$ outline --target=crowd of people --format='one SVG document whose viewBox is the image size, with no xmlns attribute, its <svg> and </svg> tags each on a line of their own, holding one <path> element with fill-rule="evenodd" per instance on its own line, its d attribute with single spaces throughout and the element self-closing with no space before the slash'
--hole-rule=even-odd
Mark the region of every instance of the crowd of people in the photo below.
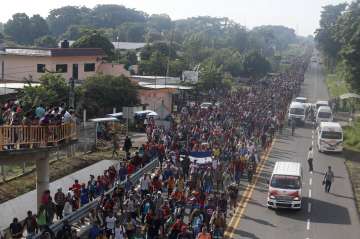
<svg viewBox="0 0 360 239">
<path fill-rule="evenodd" d="M 21 143 L 20 147 L 28 147 L 27 142 L 45 140 L 43 139 L 38 139 L 36 140 L 31 137 L 37 137 L 34 135 L 30 135 L 30 130 L 28 133 L 28 126 L 36 126 L 34 125 L 44 126 L 59 125 L 76 121 L 75 112 L 73 109 L 67 109 L 63 103 L 59 106 L 53 106 L 47 107 L 43 105 L 38 106 L 25 111 L 19 100 L 7 100 L 4 105 L 0 105 L 0 126 L 24 126 L 10 134 L 4 133 L 6 135 L 1 135 L 1 137 L 11 137 L 9 138 L 4 138 L 5 145 L 2 145 L 3 149 L 13 149 L 17 143 Z M 52 133 L 56 135 L 56 132 L 52 132 L 49 130 L 45 132 L 48 139 Z M 5 143 L 8 142 L 8 145 Z"/>
<path fill-rule="evenodd" d="M 146 123 L 147 143 L 140 148 L 133 158 L 121 163 L 118 168 L 112 167 L 96 179 L 92 174 L 87 184 L 74 183 L 66 195 L 60 189 L 54 196 L 54 201 L 48 191 L 44 193 L 41 209 L 34 220 L 25 220 L 24 225 L 13 226 L 20 223 L 14 222 L 10 228 L 28 227 L 30 221 L 47 231 L 48 225 L 52 223 L 54 217 L 62 218 L 95 198 L 100 197 L 98 207 L 90 213 L 91 228 L 88 235 L 88 239 L 109 238 L 121 239 L 143 238 L 154 239 L 158 238 L 191 239 L 222 238 L 226 227 L 226 220 L 233 215 L 236 208 L 240 182 L 244 177 L 251 183 L 261 156 L 260 152 L 269 148 L 276 131 L 283 127 L 288 105 L 294 95 L 299 92 L 308 61 L 299 58 L 287 71 L 279 76 L 270 78 L 263 82 L 253 83 L 247 88 L 242 88 L 235 91 L 211 96 L 211 102 L 219 102 L 208 107 L 200 107 L 199 103 L 191 104 L 181 109 L 169 129 L 157 126 L 153 120 Z M 142 176 L 137 186 L 128 177 L 136 170 L 154 158 L 159 159 L 159 165 L 154 172 Z M 65 221 L 63 230 L 58 234 L 58 238 L 77 238 Z M 192 156 L 207 152 L 211 153 L 211 161 L 201 162 Z M 112 186 L 116 187 L 110 195 L 103 193 Z M 34 217 L 30 211 L 30 217 Z"/>
</svg>

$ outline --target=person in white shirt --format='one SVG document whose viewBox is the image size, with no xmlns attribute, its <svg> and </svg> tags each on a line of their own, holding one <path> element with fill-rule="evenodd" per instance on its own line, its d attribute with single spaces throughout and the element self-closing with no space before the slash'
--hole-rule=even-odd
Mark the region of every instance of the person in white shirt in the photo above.
<svg viewBox="0 0 360 239">
<path fill-rule="evenodd" d="M 140 180 L 140 189 L 143 197 L 144 196 L 145 196 L 149 191 L 151 183 L 151 179 L 149 174 L 144 174 L 144 175 Z"/>
<path fill-rule="evenodd" d="M 109 215 L 105 218 L 106 226 L 106 233 L 108 239 L 109 237 L 114 235 L 115 227 L 116 218 L 115 217 L 113 214 L 114 213 L 109 213 Z"/>
<path fill-rule="evenodd" d="M 313 163 L 314 155 L 312 146 L 310 146 L 309 149 L 307 157 L 307 159 L 309 167 L 309 172 L 312 172 L 313 170 Z"/>
</svg>

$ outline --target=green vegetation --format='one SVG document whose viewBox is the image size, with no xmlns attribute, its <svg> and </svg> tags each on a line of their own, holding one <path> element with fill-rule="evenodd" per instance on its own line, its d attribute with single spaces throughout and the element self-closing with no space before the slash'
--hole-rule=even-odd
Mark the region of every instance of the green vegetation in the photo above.
<svg viewBox="0 0 360 239">
<path fill-rule="evenodd" d="M 114 47 L 112 43 L 105 37 L 101 33 L 101 32 L 94 30 L 86 32 L 86 33 L 81 37 L 76 41 L 73 43 L 72 47 L 75 48 L 102 48 L 108 57 L 112 57 L 114 53 Z"/>
<path fill-rule="evenodd" d="M 351 150 L 357 151 L 360 152 L 360 120 L 358 120 L 354 122 L 353 121 L 352 126 L 348 126 L 344 128 L 344 137 L 345 147 Z"/>
<path fill-rule="evenodd" d="M 319 48 L 322 52 L 325 58 L 326 65 L 330 71 L 333 71 L 337 65 L 341 65 L 343 69 L 343 74 L 341 75 L 351 87 L 351 91 L 360 91 L 360 81 L 358 76 L 360 75 L 360 67 L 359 63 L 360 59 L 360 0 L 356 0 L 348 5 L 347 3 L 325 6 L 321 14 L 320 27 L 317 31 L 316 35 L 316 39 Z"/>
<path fill-rule="evenodd" d="M 348 93 L 349 93 L 349 85 L 345 80 L 345 75 L 344 68 L 340 65 L 338 65 L 338 66 L 334 72 L 330 72 L 329 69 L 326 73 L 326 83 L 328 87 L 330 95 L 334 98 L 338 97 L 343 94 Z"/>
<path fill-rule="evenodd" d="M 129 79 L 123 76 L 117 77 L 112 76 L 108 75 L 95 75 L 97 76 L 90 77 L 86 79 L 84 84 L 78 89 L 78 98 L 80 98 L 80 101 L 78 105 L 80 109 L 86 109 L 90 117 L 101 115 L 105 115 L 107 113 L 112 111 L 113 107 L 120 109 L 124 106 L 129 106 L 138 104 L 137 89 L 135 85 L 131 83 Z"/>
</svg>

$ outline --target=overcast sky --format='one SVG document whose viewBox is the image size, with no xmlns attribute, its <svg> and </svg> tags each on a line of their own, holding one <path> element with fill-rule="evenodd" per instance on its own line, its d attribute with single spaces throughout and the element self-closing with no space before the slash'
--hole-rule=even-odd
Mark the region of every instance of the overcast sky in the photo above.
<svg viewBox="0 0 360 239">
<path fill-rule="evenodd" d="M 178 19 L 196 16 L 206 16 L 228 17 L 250 28 L 261 25 L 284 25 L 295 29 L 298 34 L 303 35 L 311 35 L 318 26 L 321 7 L 328 4 L 337 4 L 346 1 L 350 2 L 352 0 L 215 0 L 117 0 L 11 0 L 9 1 L 1 1 L 0 14 L 0 22 L 6 22 L 14 13 L 21 12 L 27 13 L 28 15 L 39 14 L 45 17 L 48 15 L 49 10 L 63 6 L 70 5 L 93 7 L 98 4 L 121 4 L 127 7 L 143 11 L 149 14 L 158 13 L 167 13 L 173 19 Z"/>
</svg>

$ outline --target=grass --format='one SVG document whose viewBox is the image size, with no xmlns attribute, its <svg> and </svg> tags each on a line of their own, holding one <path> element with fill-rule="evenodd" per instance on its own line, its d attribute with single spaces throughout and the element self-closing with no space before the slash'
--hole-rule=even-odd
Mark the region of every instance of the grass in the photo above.
<svg viewBox="0 0 360 239">
<path fill-rule="evenodd" d="M 344 127 L 344 143 L 345 148 L 355 151 L 356 151 L 360 152 L 360 120 L 356 120 L 351 126 L 348 126 Z"/>
<path fill-rule="evenodd" d="M 326 77 L 326 83 L 328 87 L 329 91 L 330 94 L 332 98 L 338 97 L 343 94 L 348 93 L 349 93 L 349 87 L 347 83 L 345 81 L 341 72 L 336 72 L 338 73 L 328 73 Z"/>
</svg>

